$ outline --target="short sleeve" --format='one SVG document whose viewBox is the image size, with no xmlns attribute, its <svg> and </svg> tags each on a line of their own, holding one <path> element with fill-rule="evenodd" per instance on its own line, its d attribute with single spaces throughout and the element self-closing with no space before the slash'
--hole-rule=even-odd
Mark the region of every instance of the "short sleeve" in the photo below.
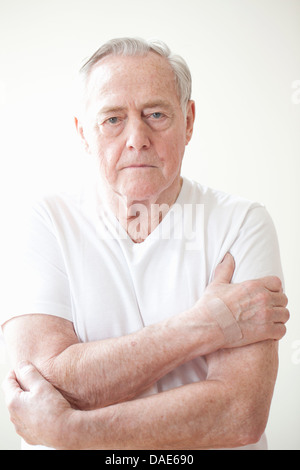
<svg viewBox="0 0 300 470">
<path fill-rule="evenodd" d="M 264 206 L 256 205 L 249 209 L 246 215 L 230 251 L 235 259 L 236 268 L 232 282 L 237 283 L 252 279 L 256 279 L 267 276 L 278 276 L 284 284 L 284 282 L 277 234 L 274 224 L 270 215 Z"/>
<path fill-rule="evenodd" d="M 69 284 L 64 262 L 62 250 L 57 239 L 50 215 L 47 211 L 47 205 L 40 203 L 33 207 L 25 225 L 20 231 L 18 246 L 15 246 L 9 258 L 9 267 L 7 274 L 4 298 L 1 302 L 0 319 L 1 326 L 12 317 L 28 314 L 45 314 L 54 315 L 72 321 L 72 314 Z"/>
</svg>

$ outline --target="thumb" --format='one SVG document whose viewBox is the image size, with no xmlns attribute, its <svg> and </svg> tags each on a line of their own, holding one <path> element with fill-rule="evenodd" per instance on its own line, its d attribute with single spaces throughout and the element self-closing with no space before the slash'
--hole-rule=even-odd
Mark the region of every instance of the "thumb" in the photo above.
<svg viewBox="0 0 300 470">
<path fill-rule="evenodd" d="M 19 363 L 16 371 L 17 378 L 21 386 L 24 391 L 30 391 L 44 383 L 48 383 L 39 372 L 34 366 L 34 365 L 27 361 L 23 361 Z"/>
<path fill-rule="evenodd" d="M 224 283 L 230 283 L 234 272 L 235 266 L 235 262 L 233 256 L 228 252 L 223 259 L 221 263 L 217 266 L 215 271 L 214 276 L 213 282 Z"/>
</svg>

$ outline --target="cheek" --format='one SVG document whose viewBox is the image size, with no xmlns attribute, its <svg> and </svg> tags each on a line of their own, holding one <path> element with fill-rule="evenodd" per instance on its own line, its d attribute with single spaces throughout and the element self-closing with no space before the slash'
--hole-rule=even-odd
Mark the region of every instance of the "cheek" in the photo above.
<svg viewBox="0 0 300 470">
<path fill-rule="evenodd" d="M 163 140 L 161 143 L 159 153 L 160 156 L 163 161 L 165 171 L 172 172 L 172 171 L 176 172 L 181 164 L 185 148 L 184 140 L 180 136 L 176 135 L 176 136 L 172 135 L 171 138 Z"/>
<path fill-rule="evenodd" d="M 97 137 L 93 150 L 93 153 L 97 159 L 99 166 L 100 171 L 103 176 L 105 176 L 108 181 L 115 181 L 117 174 L 116 169 L 117 163 L 119 159 L 121 154 L 121 150 L 118 145 L 114 142 L 107 142 L 105 138 Z"/>
</svg>

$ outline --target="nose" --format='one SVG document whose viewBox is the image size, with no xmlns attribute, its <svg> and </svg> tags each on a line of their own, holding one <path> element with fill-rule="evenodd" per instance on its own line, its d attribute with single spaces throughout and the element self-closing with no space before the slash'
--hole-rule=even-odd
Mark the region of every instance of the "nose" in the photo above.
<svg viewBox="0 0 300 470">
<path fill-rule="evenodd" d="M 126 145 L 128 149 L 133 150 L 139 151 L 148 149 L 150 146 L 150 130 L 146 123 L 141 119 L 137 118 L 127 124 L 127 138 Z"/>
</svg>

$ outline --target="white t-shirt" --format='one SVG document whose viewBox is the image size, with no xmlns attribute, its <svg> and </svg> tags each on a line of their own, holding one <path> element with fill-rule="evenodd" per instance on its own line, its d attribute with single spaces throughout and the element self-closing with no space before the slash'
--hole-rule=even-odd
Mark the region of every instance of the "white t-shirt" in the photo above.
<svg viewBox="0 0 300 470">
<path fill-rule="evenodd" d="M 143 243 L 136 244 L 131 240 L 114 215 L 107 209 L 97 191 L 92 188 L 77 195 L 58 195 L 45 198 L 34 207 L 29 230 L 28 259 L 24 272 L 20 277 L 20 283 L 14 285 L 15 295 L 11 303 L 11 310 L 2 312 L 1 324 L 11 317 L 31 313 L 55 315 L 71 321 L 80 340 L 85 342 L 121 336 L 137 331 L 147 325 L 158 322 L 192 307 L 201 296 L 212 277 L 217 265 L 228 251 L 235 257 L 236 267 L 232 282 L 236 283 L 269 275 L 277 275 L 283 280 L 277 237 L 272 221 L 265 208 L 260 204 L 205 187 L 184 177 L 183 184 L 176 202 L 158 226 Z M 147 393 L 156 393 L 189 383 L 204 380 L 207 372 L 205 358 L 199 357 L 173 370 L 157 382 Z M 245 448 L 266 449 L 266 440 L 264 435 L 258 444 Z"/>
</svg>

